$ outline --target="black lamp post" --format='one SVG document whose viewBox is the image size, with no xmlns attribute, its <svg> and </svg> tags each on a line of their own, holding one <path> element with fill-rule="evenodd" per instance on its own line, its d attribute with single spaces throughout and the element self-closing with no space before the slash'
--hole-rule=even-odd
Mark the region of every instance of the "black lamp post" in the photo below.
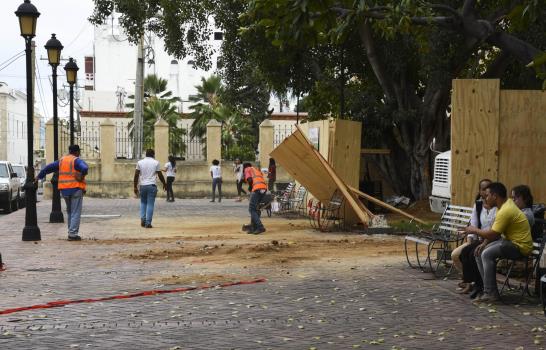
<svg viewBox="0 0 546 350">
<path fill-rule="evenodd" d="M 74 85 L 77 81 L 77 72 L 79 69 L 76 63 L 73 58 L 69 58 L 69 62 L 64 66 L 66 73 L 67 81 L 70 87 L 70 92 L 69 96 L 70 104 L 70 145 L 74 145 L 74 114 L 73 110 L 74 90 Z"/>
<path fill-rule="evenodd" d="M 35 6 L 30 3 L 30 0 L 26 0 L 20 5 L 15 13 L 19 19 L 21 35 L 25 38 L 26 66 L 27 110 L 27 173 L 26 182 L 24 186 L 26 203 L 25 224 L 22 236 L 22 241 L 34 241 L 41 240 L 41 235 L 40 230 L 37 224 L 36 201 L 36 187 L 34 183 L 35 178 L 33 161 L 33 137 L 34 113 L 32 83 L 33 78 L 32 73 L 32 60 L 31 62 L 32 49 L 31 45 L 32 39 L 35 35 L 36 25 L 37 19 L 40 15 Z"/>
<path fill-rule="evenodd" d="M 63 47 L 60 41 L 57 39 L 53 33 L 51 39 L 47 41 L 45 47 L 48 53 L 48 59 L 49 63 L 52 67 L 53 103 L 53 117 L 54 139 L 54 161 L 57 161 L 59 156 L 58 143 L 58 122 L 57 99 L 57 68 L 60 63 L 61 52 Z M 49 222 L 52 223 L 60 223 L 65 222 L 61 208 L 60 195 L 58 188 L 58 172 L 55 172 L 51 181 L 53 190 L 52 205 Z"/>
</svg>

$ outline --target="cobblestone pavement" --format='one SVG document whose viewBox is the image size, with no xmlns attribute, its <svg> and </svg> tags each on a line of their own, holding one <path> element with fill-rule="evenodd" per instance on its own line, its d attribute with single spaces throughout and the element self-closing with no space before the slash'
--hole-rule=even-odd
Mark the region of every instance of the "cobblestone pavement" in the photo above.
<svg viewBox="0 0 546 350">
<path fill-rule="evenodd" d="M 76 304 L 58 308 L 32 310 L 0 316 L 0 349 L 66 349 L 70 348 L 129 349 L 286 349 L 532 349 L 544 347 L 546 320 L 535 299 L 522 304 L 472 305 L 467 298 L 456 293 L 454 280 L 436 280 L 406 267 L 401 257 L 399 264 L 373 265 L 357 260 L 352 267 L 334 262 L 296 266 L 284 275 L 271 268 L 247 266 L 243 276 L 268 278 L 265 283 L 234 286 L 93 303 Z M 57 300 L 102 297 L 158 288 L 169 289 L 183 286 L 158 286 L 145 282 L 145 277 L 157 273 L 200 273 L 199 265 L 183 265 L 169 260 L 144 262 L 128 259 L 112 258 L 112 253 L 133 248 L 119 244 L 99 245 L 90 240 L 68 243 L 64 225 L 47 223 L 50 209 L 50 202 L 39 202 L 38 208 L 42 242 L 21 242 L 21 234 L 24 223 L 24 210 L 0 217 L 0 250 L 9 269 L 0 273 L 0 309 L 31 305 Z M 168 204 L 159 200 L 156 213 L 170 220 L 197 217 L 219 221 L 218 217 L 247 219 L 245 204 L 228 201 L 221 204 L 192 199 Z M 85 199 L 84 214 L 118 214 L 138 221 L 136 199 L 116 200 Z M 109 230 L 109 219 L 83 218 L 82 233 L 84 237 L 106 237 L 114 235 Z M 243 269 L 230 272 L 243 275 Z M 224 273 L 228 267 L 217 266 Z"/>
</svg>

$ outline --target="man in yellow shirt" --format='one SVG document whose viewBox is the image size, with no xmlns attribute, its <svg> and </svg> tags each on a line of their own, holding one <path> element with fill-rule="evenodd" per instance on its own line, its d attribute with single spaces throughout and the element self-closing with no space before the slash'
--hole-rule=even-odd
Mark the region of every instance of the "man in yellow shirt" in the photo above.
<svg viewBox="0 0 546 350">
<path fill-rule="evenodd" d="M 482 230 L 472 226 L 467 227 L 465 231 L 467 234 L 474 233 L 484 238 L 484 242 L 477 247 L 475 251 L 477 264 L 484 283 L 484 294 L 476 301 L 485 302 L 493 302 L 499 300 L 499 295 L 496 282 L 496 262 L 498 258 L 508 258 L 512 259 L 519 258 L 529 255 L 532 251 L 533 245 L 530 227 L 529 223 L 526 217 L 511 199 L 507 199 L 507 192 L 506 187 L 501 183 L 495 182 L 487 185 L 485 201 L 488 205 L 497 207 L 497 213 L 493 224 L 490 229 Z"/>
</svg>

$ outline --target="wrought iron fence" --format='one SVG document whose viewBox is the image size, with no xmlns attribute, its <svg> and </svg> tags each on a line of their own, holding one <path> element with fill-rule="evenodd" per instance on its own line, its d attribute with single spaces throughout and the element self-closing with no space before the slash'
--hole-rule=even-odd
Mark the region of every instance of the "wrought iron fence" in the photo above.
<svg viewBox="0 0 546 350">
<path fill-rule="evenodd" d="M 285 140 L 284 139 L 291 135 L 295 130 L 296 129 L 295 125 L 276 125 L 275 124 L 274 129 L 273 145 L 275 149 L 280 143 L 281 143 Z"/>
<path fill-rule="evenodd" d="M 205 145 L 200 138 L 193 138 L 186 133 L 177 133 L 170 130 L 169 133 L 169 154 L 174 155 L 172 156 L 183 158 L 186 160 L 197 160 L 199 161 L 206 160 L 205 151 Z"/>
<path fill-rule="evenodd" d="M 153 140 L 146 142 L 144 140 L 140 142 L 142 144 L 136 149 L 138 150 L 135 155 L 134 145 L 134 141 L 132 132 L 128 122 L 116 122 L 114 130 L 115 135 L 116 159 L 138 159 L 142 158 L 144 154 L 144 150 L 148 148 L 153 148 Z"/>
<path fill-rule="evenodd" d="M 84 121 L 74 125 L 74 143 L 79 145 L 81 150 L 80 154 L 81 158 L 94 159 L 100 158 L 100 123 L 97 121 Z M 67 152 L 70 145 L 70 128 L 69 121 L 65 120 L 59 120 L 59 142 L 60 140 L 59 149 L 61 154 L 65 154 Z"/>
</svg>

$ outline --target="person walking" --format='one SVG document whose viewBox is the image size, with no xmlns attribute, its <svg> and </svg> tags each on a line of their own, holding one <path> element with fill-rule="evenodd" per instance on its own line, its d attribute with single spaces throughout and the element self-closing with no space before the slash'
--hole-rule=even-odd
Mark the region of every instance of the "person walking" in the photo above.
<svg viewBox="0 0 546 350">
<path fill-rule="evenodd" d="M 222 179 L 220 163 L 217 159 L 212 160 L 212 165 L 210 168 L 210 173 L 212 180 L 212 200 L 209 202 L 215 202 L 216 187 L 217 189 L 218 187 L 218 202 L 221 202 L 222 194 L 221 187 L 222 183 Z"/>
<path fill-rule="evenodd" d="M 269 160 L 268 175 L 267 173 L 268 181 L 268 189 L 270 192 L 274 190 L 274 185 L 276 181 L 276 163 L 274 158 L 270 158 Z"/>
<path fill-rule="evenodd" d="M 58 187 L 66 204 L 67 214 L 68 236 L 68 241 L 81 241 L 81 237 L 79 234 L 83 198 L 86 188 L 85 176 L 88 174 L 88 166 L 83 160 L 79 158 L 80 154 L 80 147 L 77 145 L 71 145 L 69 148 L 69 153 L 58 160 L 47 165 L 40 172 L 35 180 L 36 185 L 39 180 L 43 180 L 47 174 L 54 172 L 58 172 Z"/>
<path fill-rule="evenodd" d="M 173 188 L 173 183 L 175 179 L 175 175 L 177 171 L 175 158 L 171 154 L 168 158 L 169 161 L 165 164 L 165 169 L 164 167 L 163 171 L 166 172 L 167 183 L 167 197 L 166 201 L 169 202 L 175 202 Z"/>
<path fill-rule="evenodd" d="M 238 196 L 236 200 L 234 201 L 240 202 L 242 201 L 241 194 L 245 194 L 246 196 L 246 191 L 242 188 L 243 184 L 243 165 L 240 160 L 241 159 L 236 159 L 234 163 L 234 172 L 236 179 L 237 194 Z"/>
<path fill-rule="evenodd" d="M 252 167 L 251 163 L 244 163 L 243 167 L 244 169 L 244 176 L 245 182 L 249 185 L 249 189 L 251 192 L 249 203 L 249 211 L 251 218 L 251 222 L 250 227 L 247 227 L 249 234 L 260 234 L 266 231 L 266 230 L 261 221 L 259 212 L 258 211 L 258 205 L 262 202 L 267 191 L 267 187 L 262 172 L 258 168 Z"/>
<path fill-rule="evenodd" d="M 167 186 L 164 178 L 161 172 L 160 163 L 154 159 L 155 155 L 155 151 L 152 149 L 146 149 L 145 158 L 137 162 L 134 177 L 134 191 L 135 195 L 140 196 L 140 210 L 141 226 L 147 228 L 152 228 L 152 219 L 154 210 L 155 200 L 157 193 L 156 181 L 158 176 L 163 185 L 163 189 L 166 190 Z"/>
</svg>

